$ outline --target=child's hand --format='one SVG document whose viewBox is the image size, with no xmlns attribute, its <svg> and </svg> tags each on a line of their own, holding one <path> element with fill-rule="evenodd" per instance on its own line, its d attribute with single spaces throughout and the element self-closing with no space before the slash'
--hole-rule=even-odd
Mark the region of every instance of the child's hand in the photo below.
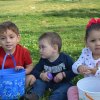
<svg viewBox="0 0 100 100">
<path fill-rule="evenodd" d="M 16 66 L 15 69 L 16 70 L 24 69 L 24 67 L 22 66 Z"/>
<path fill-rule="evenodd" d="M 91 70 L 86 66 L 84 65 L 82 65 L 78 67 L 78 71 L 79 73 L 84 75 L 89 74 L 91 74 Z"/>
<path fill-rule="evenodd" d="M 36 80 L 35 76 L 31 75 L 27 75 L 26 78 L 26 88 L 30 86 L 35 83 Z"/>
<path fill-rule="evenodd" d="M 98 69 L 96 66 L 95 68 L 91 68 L 91 70 L 90 68 L 91 74 L 95 74 Z"/>
<path fill-rule="evenodd" d="M 54 78 L 54 82 L 58 83 L 58 82 L 62 81 L 63 77 L 63 76 L 62 72 L 58 73 Z"/>
<path fill-rule="evenodd" d="M 49 81 L 47 74 L 47 72 L 43 72 L 40 74 L 40 78 L 44 81 L 48 81 L 47 82 Z"/>
<path fill-rule="evenodd" d="M 99 69 L 100 65 L 100 61 L 97 62 L 95 67 L 90 69 L 92 74 L 96 74 L 96 71 Z"/>
</svg>

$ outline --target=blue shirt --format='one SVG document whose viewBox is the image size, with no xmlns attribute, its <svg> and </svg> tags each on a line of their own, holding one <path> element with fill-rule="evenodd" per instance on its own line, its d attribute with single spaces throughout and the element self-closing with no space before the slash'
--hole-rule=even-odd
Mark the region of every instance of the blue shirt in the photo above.
<svg viewBox="0 0 100 100">
<path fill-rule="evenodd" d="M 61 81 L 67 80 L 65 81 L 70 81 L 72 78 L 76 76 L 73 72 L 72 69 L 73 61 L 71 57 L 66 54 L 62 53 L 60 53 L 59 57 L 53 62 L 51 62 L 47 59 L 40 58 L 39 62 L 37 63 L 35 67 L 31 73 L 32 74 L 37 78 L 40 78 L 41 71 L 42 73 L 43 71 L 52 73 L 53 77 L 58 73 L 61 72 L 65 72 L 66 76 L 66 78 L 65 78 Z"/>
</svg>

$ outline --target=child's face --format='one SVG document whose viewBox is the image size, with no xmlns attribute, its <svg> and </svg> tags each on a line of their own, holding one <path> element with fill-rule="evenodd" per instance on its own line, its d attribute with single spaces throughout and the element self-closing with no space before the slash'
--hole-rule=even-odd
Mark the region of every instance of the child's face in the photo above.
<svg viewBox="0 0 100 100">
<path fill-rule="evenodd" d="M 8 52 L 13 53 L 15 50 L 16 46 L 19 41 L 19 36 L 18 36 L 11 30 L 7 30 L 5 33 L 1 34 L 0 35 L 0 45 L 4 48 L 5 52 Z"/>
<path fill-rule="evenodd" d="M 100 30 L 92 30 L 89 34 L 89 35 L 86 42 L 86 46 L 90 48 L 92 52 L 93 55 L 96 56 L 100 56 Z"/>
<path fill-rule="evenodd" d="M 47 39 L 43 39 L 39 41 L 40 54 L 42 58 L 45 58 L 51 60 L 53 59 L 55 54 L 57 51 L 57 49 L 52 46 Z"/>
</svg>

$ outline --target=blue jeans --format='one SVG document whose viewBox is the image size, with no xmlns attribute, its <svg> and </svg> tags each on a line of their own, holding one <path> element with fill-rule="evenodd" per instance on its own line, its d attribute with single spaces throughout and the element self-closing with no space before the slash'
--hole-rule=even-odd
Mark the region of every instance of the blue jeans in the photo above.
<svg viewBox="0 0 100 100">
<path fill-rule="evenodd" d="M 36 94 L 40 97 L 42 97 L 43 96 L 45 91 L 50 88 L 52 89 L 52 93 L 50 97 L 49 96 L 49 100 L 67 100 L 67 91 L 70 86 L 72 86 L 72 84 L 70 83 L 66 83 L 68 82 L 64 83 L 66 82 L 60 83 L 49 82 L 45 82 L 43 81 L 38 79 L 38 81 L 37 79 L 34 85 L 33 84 L 32 92 Z"/>
</svg>

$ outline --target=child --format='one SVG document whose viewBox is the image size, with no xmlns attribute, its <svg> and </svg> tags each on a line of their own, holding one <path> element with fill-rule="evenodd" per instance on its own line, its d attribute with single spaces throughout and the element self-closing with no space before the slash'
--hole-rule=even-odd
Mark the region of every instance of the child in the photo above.
<svg viewBox="0 0 100 100">
<path fill-rule="evenodd" d="M 72 72 L 71 68 L 72 69 L 71 67 L 73 63 L 72 59 L 67 55 L 63 53 L 60 52 L 62 44 L 62 42 L 61 38 L 57 33 L 53 32 L 49 32 L 42 34 L 39 39 L 39 45 L 40 53 L 41 57 L 39 61 L 31 73 L 32 74 L 37 78 L 36 82 L 34 84 L 32 89 L 32 93 L 30 94 L 26 94 L 25 97 L 26 99 L 33 100 L 39 100 L 39 98 L 41 98 L 46 90 L 50 88 L 52 90 L 52 94 L 49 99 L 50 100 L 66 100 L 66 91 L 72 84 L 71 85 L 70 80 L 76 75 Z M 49 72 L 49 77 L 48 75 Z"/>
<path fill-rule="evenodd" d="M 85 76 L 83 77 L 96 76 L 100 76 L 100 67 L 99 69 L 100 65 L 100 18 L 96 19 L 92 18 L 87 25 L 86 29 L 86 33 L 85 37 L 86 49 L 85 47 L 82 51 L 82 53 L 77 61 L 73 64 L 72 68 L 74 73 L 78 74 L 82 74 Z M 79 100 L 78 95 L 78 90 L 76 86 L 72 86 L 71 89 L 70 87 L 67 93 L 68 96 L 68 100 Z"/>
<path fill-rule="evenodd" d="M 23 47 L 19 44 L 18 44 L 20 40 L 19 30 L 17 26 L 13 23 L 9 21 L 7 21 L 5 22 L 0 24 L 0 70 L 1 68 L 4 57 L 6 53 L 13 54 L 14 57 L 16 61 L 16 65 L 18 66 L 14 67 L 18 70 L 22 68 L 25 68 L 26 70 L 26 75 L 30 73 L 31 72 L 33 68 L 32 61 L 29 51 L 25 48 Z M 13 68 L 14 66 L 13 61 L 12 63 L 12 59 L 9 54 L 7 57 L 7 59 L 5 63 L 5 69 L 9 68 Z M 26 84 L 30 83 L 28 82 L 28 78 L 25 80 L 27 81 Z M 34 80 L 35 82 L 35 77 Z"/>
</svg>

